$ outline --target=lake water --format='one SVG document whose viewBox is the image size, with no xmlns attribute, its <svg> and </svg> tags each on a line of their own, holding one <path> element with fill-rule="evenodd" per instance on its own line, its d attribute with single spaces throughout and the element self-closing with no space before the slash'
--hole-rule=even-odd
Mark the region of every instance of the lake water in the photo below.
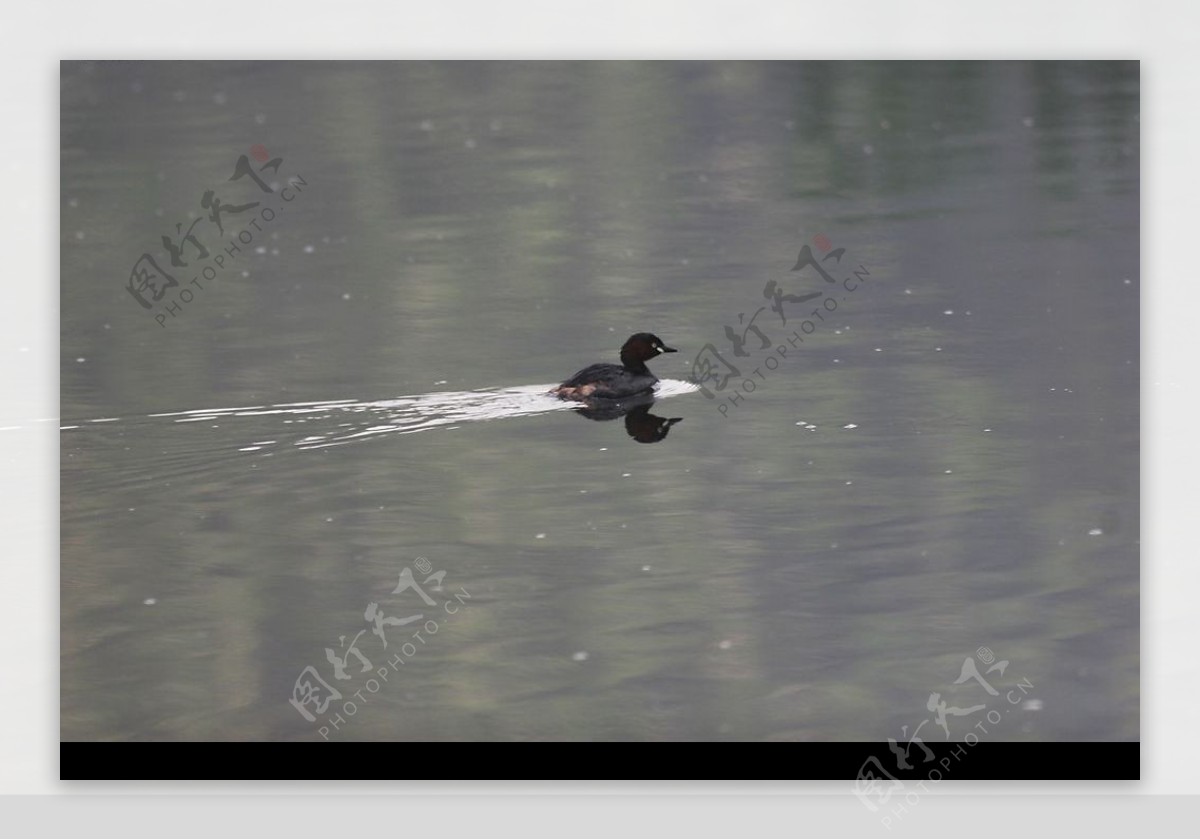
<svg viewBox="0 0 1200 840">
<path fill-rule="evenodd" d="M 1139 737 L 1139 83 L 1137 63 L 224 64 L 66 63 L 62 66 L 61 729 L 64 739 L 393 740 L 513 739 L 882 740 L 923 724 L 925 740 L 959 739 L 976 721 L 959 711 L 994 700 L 962 670 L 968 657 L 991 687 L 1020 699 L 988 740 L 1127 740 Z M 651 362 L 664 391 L 629 414 L 583 414 L 541 392 L 646 329 L 682 351 Z M 693 387 L 696 354 L 715 352 L 739 374 Z M 143 252 L 176 281 L 139 286 L 128 281 Z M 945 735 L 927 702 L 935 692 L 950 708 Z M 825 295 L 806 303 L 764 297 L 768 281 L 784 296 Z M 809 265 L 792 272 L 805 245 L 833 283 Z"/>
</svg>

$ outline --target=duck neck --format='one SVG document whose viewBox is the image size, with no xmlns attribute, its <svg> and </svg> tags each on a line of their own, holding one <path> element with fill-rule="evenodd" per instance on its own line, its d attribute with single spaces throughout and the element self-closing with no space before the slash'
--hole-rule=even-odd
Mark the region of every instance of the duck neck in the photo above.
<svg viewBox="0 0 1200 840">
<path fill-rule="evenodd" d="M 623 367 L 631 373 L 639 375 L 651 375 L 643 360 L 621 353 L 621 360 Z"/>
</svg>

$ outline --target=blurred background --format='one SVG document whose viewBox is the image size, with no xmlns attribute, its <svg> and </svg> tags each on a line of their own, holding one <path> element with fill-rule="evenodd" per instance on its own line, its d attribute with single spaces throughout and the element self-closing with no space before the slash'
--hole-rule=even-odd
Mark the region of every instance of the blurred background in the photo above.
<svg viewBox="0 0 1200 840">
<path fill-rule="evenodd" d="M 320 740 L 319 727 L 342 711 L 333 739 L 905 740 L 959 740 L 983 715 L 949 715 L 945 734 L 926 701 L 1009 709 L 1005 691 L 1030 683 L 986 740 L 1125 740 L 1138 738 L 1139 81 L 1137 63 L 63 63 L 61 71 L 61 730 L 64 740 Z M 589 362 L 611 361 L 629 333 L 652 330 L 681 352 L 650 364 L 663 379 L 685 380 L 706 344 L 748 374 L 770 355 L 752 331 L 739 358 L 725 331 L 741 336 L 750 318 L 778 346 L 814 305 L 785 304 L 786 326 L 762 293 L 769 280 L 791 295 L 831 289 L 812 269 L 792 273 L 800 248 L 828 243 L 845 255 L 823 265 L 840 279 L 861 266 L 870 277 L 735 405 L 727 400 L 744 375 L 710 398 L 674 383 L 650 414 L 683 420 L 653 445 L 631 438 L 623 418 L 596 421 L 536 396 Z M 126 288 L 143 252 L 179 282 L 146 310 Z M 344 697 L 310 721 L 290 702 L 307 668 Z M 422 624 L 384 625 L 386 650 L 364 613 L 373 602 L 388 617 L 437 616 L 438 632 L 411 640 Z M 959 675 L 981 646 L 1009 665 L 985 676 L 1000 698 Z M 198 288 L 188 282 L 246 228 L 254 238 Z M 180 243 L 189 226 L 210 257 L 187 243 L 175 268 L 161 237 Z M 365 681 L 399 654 L 405 661 L 373 692 Z M 392 592 L 406 567 L 429 596 Z M 233 174 L 242 155 L 265 188 Z M 224 206 L 222 237 L 209 217 L 213 196 Z M 344 658 L 346 680 L 337 679 L 326 648 Z"/>
</svg>

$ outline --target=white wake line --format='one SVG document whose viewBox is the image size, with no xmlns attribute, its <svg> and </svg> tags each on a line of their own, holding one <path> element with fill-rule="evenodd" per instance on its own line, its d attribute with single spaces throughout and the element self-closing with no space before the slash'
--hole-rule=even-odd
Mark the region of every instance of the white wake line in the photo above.
<svg viewBox="0 0 1200 840">
<path fill-rule="evenodd" d="M 554 387 L 554 383 L 502 389 L 479 389 L 472 391 L 449 391 L 396 397 L 388 400 L 362 401 L 351 399 L 328 400 L 187 410 L 143 415 L 149 418 L 171 418 L 177 423 L 191 423 L 235 417 L 288 416 L 321 415 L 310 419 L 325 419 L 337 413 L 342 415 L 367 412 L 394 412 L 392 419 L 408 420 L 408 423 L 375 425 L 366 429 L 334 436 L 329 435 L 313 436 L 292 444 L 304 448 L 318 448 L 373 435 L 392 433 L 406 434 L 455 423 L 538 415 L 554 411 L 578 408 L 580 403 L 561 400 L 547 393 Z M 655 387 L 654 396 L 664 398 L 695 392 L 699 387 L 683 380 L 662 379 Z M 60 431 L 82 428 L 83 424 L 118 422 L 121 418 L 113 417 L 81 421 L 59 427 Z M 24 428 L 19 426 L 0 427 L 0 431 Z M 252 443 L 255 448 L 275 441 Z M 57 422 L 54 417 L 34 422 Z"/>
</svg>

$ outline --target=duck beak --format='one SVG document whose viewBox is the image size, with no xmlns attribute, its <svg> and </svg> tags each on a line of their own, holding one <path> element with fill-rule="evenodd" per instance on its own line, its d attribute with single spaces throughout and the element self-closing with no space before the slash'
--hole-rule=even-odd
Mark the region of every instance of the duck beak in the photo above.
<svg viewBox="0 0 1200 840">
<path fill-rule="evenodd" d="M 677 349 L 668 347 L 664 345 L 660 348 L 663 353 L 671 353 L 678 352 Z"/>
</svg>

